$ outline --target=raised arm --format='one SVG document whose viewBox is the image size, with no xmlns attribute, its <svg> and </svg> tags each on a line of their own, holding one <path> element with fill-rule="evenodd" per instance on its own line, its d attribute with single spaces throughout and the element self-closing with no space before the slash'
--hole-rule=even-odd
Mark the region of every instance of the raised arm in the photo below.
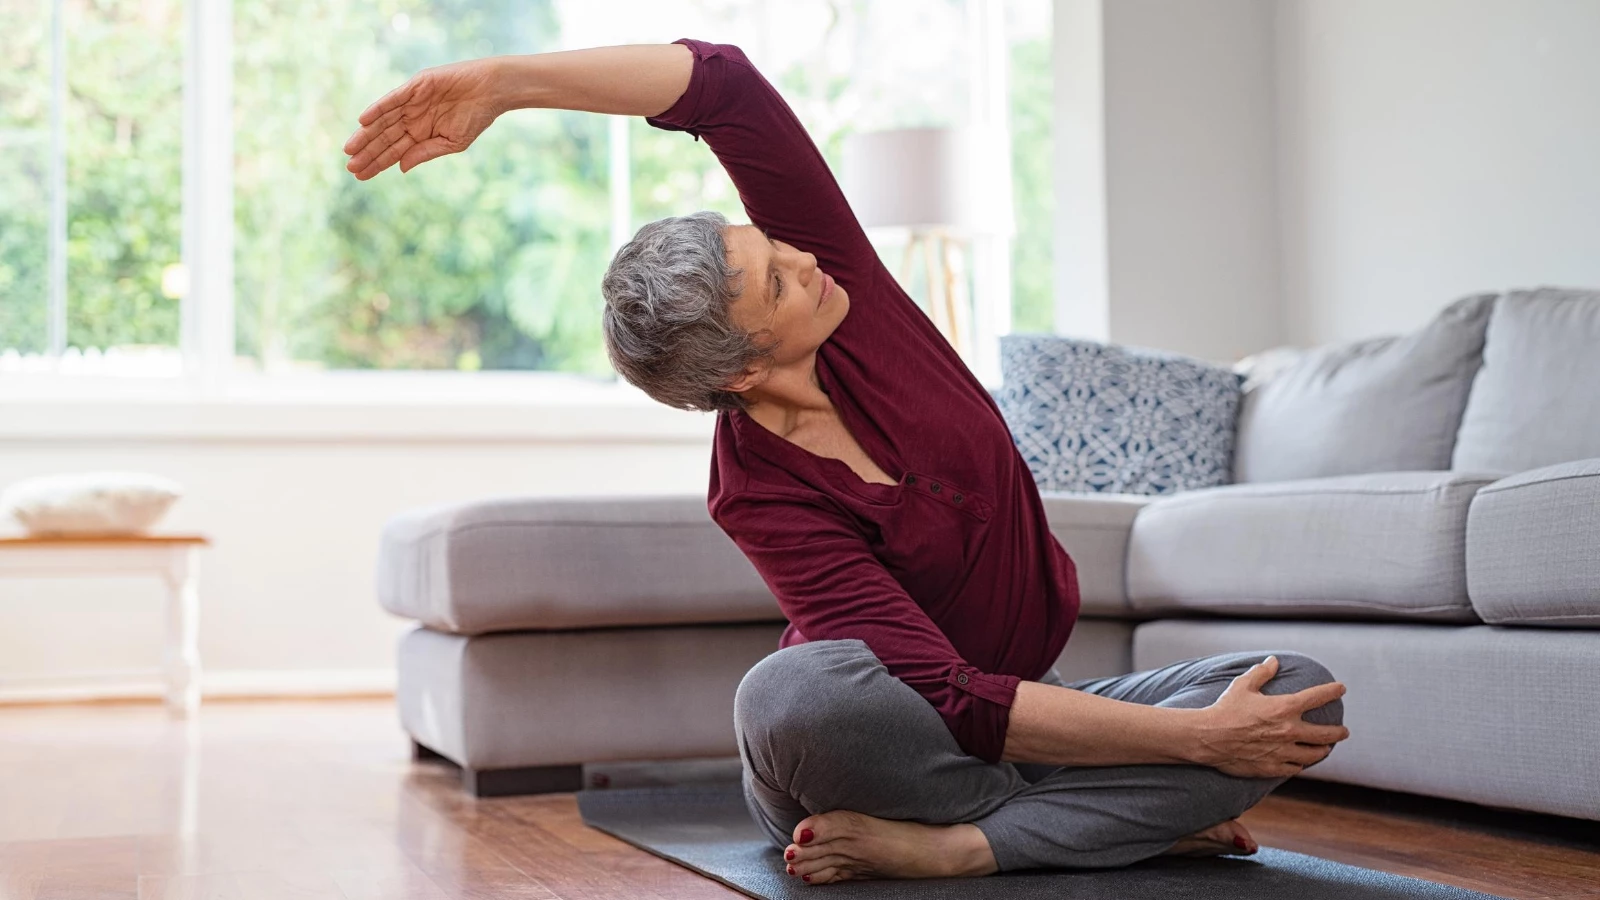
<svg viewBox="0 0 1600 900">
<path fill-rule="evenodd" d="M 346 143 L 347 169 L 364 181 L 398 162 L 403 172 L 436 157 L 465 150 L 501 113 L 520 108 L 551 108 L 648 117 L 667 111 L 688 88 L 695 59 L 693 53 L 681 43 L 610 46 L 539 54 L 498 56 L 464 61 L 425 69 L 369 106 L 359 117 L 360 127 Z"/>
<path fill-rule="evenodd" d="M 705 141 L 734 182 L 751 222 L 772 236 L 817 255 L 820 266 L 859 293 L 877 277 L 881 265 L 822 155 L 788 104 L 737 46 L 684 39 L 671 44 L 626 45 L 471 60 L 425 69 L 372 104 L 359 117 L 360 126 L 345 143 L 348 170 L 364 181 L 397 163 L 403 172 L 436 157 L 465 150 L 501 113 L 518 108 L 551 108 L 640 116 L 659 129 L 685 131 Z"/>
<path fill-rule="evenodd" d="M 705 141 L 734 183 L 750 221 L 776 238 L 815 254 L 821 267 L 848 285 L 855 296 L 864 298 L 883 268 L 822 154 L 787 102 L 737 46 L 680 38 L 679 42 L 694 52 L 696 62 L 687 88 L 671 109 L 646 120 L 657 128 L 685 131 Z"/>
</svg>

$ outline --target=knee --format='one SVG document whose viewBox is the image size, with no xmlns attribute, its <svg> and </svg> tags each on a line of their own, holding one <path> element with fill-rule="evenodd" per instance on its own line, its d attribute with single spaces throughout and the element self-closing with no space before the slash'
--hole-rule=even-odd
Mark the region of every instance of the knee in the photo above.
<svg viewBox="0 0 1600 900">
<path fill-rule="evenodd" d="M 735 726 L 741 735 L 750 736 L 759 733 L 778 740 L 810 733 L 825 733 L 850 713 L 845 709 L 853 693 L 847 688 L 851 674 L 869 660 L 874 666 L 879 663 L 862 642 L 854 640 L 808 642 L 782 649 L 762 659 L 745 674 L 735 692 Z"/>
<path fill-rule="evenodd" d="M 1308 655 L 1290 651 L 1272 653 L 1278 658 L 1278 672 L 1264 692 L 1274 694 L 1293 693 L 1338 680 L 1326 666 Z M 1306 721 L 1321 724 L 1343 725 L 1343 704 L 1341 699 L 1335 699 L 1307 711 L 1301 717 Z"/>
</svg>

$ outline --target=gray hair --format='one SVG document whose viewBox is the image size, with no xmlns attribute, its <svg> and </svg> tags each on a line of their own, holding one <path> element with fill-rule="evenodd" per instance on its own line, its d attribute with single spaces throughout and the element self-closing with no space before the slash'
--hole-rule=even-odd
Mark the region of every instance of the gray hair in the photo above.
<svg viewBox="0 0 1600 900">
<path fill-rule="evenodd" d="M 755 361 L 772 358 L 773 346 L 762 346 L 732 320 L 731 306 L 742 290 L 742 271 L 728 263 L 723 231 L 730 223 L 720 212 L 702 211 L 648 223 L 617 251 L 604 276 L 601 288 L 604 297 L 603 332 L 610 363 L 627 381 L 660 402 L 675 408 L 699 411 L 749 409 L 749 402 L 725 387 Z"/>
</svg>

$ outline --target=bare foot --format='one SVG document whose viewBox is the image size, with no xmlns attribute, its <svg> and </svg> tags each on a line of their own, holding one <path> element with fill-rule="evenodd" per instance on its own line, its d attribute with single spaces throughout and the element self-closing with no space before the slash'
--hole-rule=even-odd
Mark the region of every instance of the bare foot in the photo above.
<svg viewBox="0 0 1600 900">
<path fill-rule="evenodd" d="M 987 875 L 999 870 L 985 835 L 972 823 L 940 826 L 876 818 L 849 810 L 839 810 L 808 817 L 797 825 L 785 853 L 789 873 L 811 884 L 857 879 L 954 877 Z"/>
<path fill-rule="evenodd" d="M 1236 819 L 1231 819 L 1181 839 L 1161 855 L 1196 856 L 1235 855 L 1252 855 L 1260 848 L 1245 827 Z"/>
</svg>

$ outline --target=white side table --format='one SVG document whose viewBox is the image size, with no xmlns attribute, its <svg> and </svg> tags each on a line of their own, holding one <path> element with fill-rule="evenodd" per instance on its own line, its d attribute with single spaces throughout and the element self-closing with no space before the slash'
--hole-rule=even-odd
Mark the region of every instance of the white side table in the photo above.
<svg viewBox="0 0 1600 900">
<path fill-rule="evenodd" d="M 198 590 L 199 550 L 210 543 L 204 536 L 190 534 L 114 537 L 0 537 L 0 576 L 37 576 L 91 577 L 117 575 L 157 575 L 167 587 L 166 638 L 163 669 L 167 686 L 166 703 L 172 716 L 185 718 L 198 711 L 200 662 L 198 648 L 199 601 Z"/>
</svg>

